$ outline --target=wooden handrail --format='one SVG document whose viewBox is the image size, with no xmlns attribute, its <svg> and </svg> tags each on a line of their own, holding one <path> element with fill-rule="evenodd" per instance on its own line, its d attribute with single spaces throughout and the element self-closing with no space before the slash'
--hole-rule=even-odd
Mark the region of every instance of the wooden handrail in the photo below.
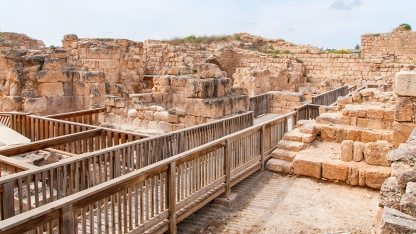
<svg viewBox="0 0 416 234">
<path fill-rule="evenodd" d="M 82 222 L 80 228 L 86 232 L 86 222 L 93 222 L 93 210 L 98 215 L 105 210 L 118 208 L 119 213 L 124 201 L 129 208 L 124 207 L 124 213 L 129 212 L 131 218 L 136 210 L 132 210 L 131 199 L 136 202 L 140 199 L 149 199 L 136 193 L 143 190 L 148 194 L 148 189 L 156 189 L 166 188 L 166 197 L 161 193 L 158 201 L 154 201 L 158 208 L 154 208 L 153 202 L 144 204 L 156 212 L 142 220 L 135 216 L 130 221 L 121 219 L 118 215 L 117 225 L 110 228 L 126 232 L 134 230 L 150 230 L 157 227 L 161 230 L 169 230 L 175 233 L 176 223 L 231 187 L 255 171 L 260 169 L 263 158 L 261 154 L 274 149 L 287 129 L 288 118 L 296 119 L 296 112 L 287 114 L 229 135 L 142 168 L 74 194 L 63 199 L 52 202 L 0 222 L 0 231 L 5 233 L 22 232 L 34 229 L 42 229 L 44 224 L 49 226 L 56 225 L 60 230 L 64 230 L 68 233 L 74 233 L 79 221 L 76 217 L 80 213 Z M 209 166 L 211 168 L 227 168 L 214 175 L 209 176 L 196 168 Z M 186 178 L 198 190 L 185 191 L 183 182 Z M 224 147 L 240 147 L 238 151 L 230 149 L 230 157 L 224 157 Z M 258 134 L 266 136 L 263 142 L 256 142 Z M 135 209 L 140 209 L 140 215 L 150 211 L 137 207 L 138 202 Z M 186 165 L 194 165 L 192 170 L 196 173 L 191 175 L 187 171 L 192 169 Z M 108 221 L 102 220 L 99 215 L 97 219 L 100 224 Z M 227 164 L 228 158 L 234 162 L 225 167 L 221 167 Z M 158 182 L 149 184 L 145 181 L 152 181 L 156 178 Z M 194 180 L 194 175 L 202 180 Z M 264 150 L 260 151 L 262 147 L 268 147 Z M 255 146 L 260 143 L 260 148 Z M 99 225 L 99 229 L 105 226 Z M 247 144 L 242 142 L 252 142 Z"/>
<path fill-rule="evenodd" d="M 11 203 L 28 203 L 35 207 L 39 207 L 49 203 L 115 178 L 190 149 L 252 125 L 253 119 L 252 111 L 243 114 L 186 129 L 160 136 L 153 137 L 135 141 L 125 142 L 122 144 L 105 146 L 97 150 L 86 148 L 89 152 L 54 163 L 40 167 L 34 170 L 28 170 L 6 176 L 0 179 L 0 200 L 6 197 L 1 195 L 13 189 L 19 189 L 26 184 L 32 184 L 32 188 L 22 192 L 34 194 L 42 198 L 42 202 L 34 203 L 34 199 L 29 200 L 27 195 L 19 197 L 14 201 L 7 201 Z M 8 212 L 3 218 L 12 217 L 18 213 L 23 213 L 28 211 L 27 206 L 12 206 L 17 210 Z M 47 186 L 37 187 L 33 185 L 45 181 Z M 55 190 L 57 194 L 53 194 L 49 195 L 49 190 Z M 107 134 L 95 137 L 98 138 L 107 137 Z M 45 196 L 44 189 L 48 189 Z M 96 148 L 96 143 L 92 145 Z M 100 177 L 95 173 L 100 173 Z"/>
<path fill-rule="evenodd" d="M 86 139 L 95 137 L 100 135 L 102 131 L 101 129 L 94 129 L 81 132 L 60 136 L 54 138 L 37 141 L 21 145 L 3 149 L 0 149 L 0 154 L 6 156 L 11 156 L 39 150 L 50 147 L 65 144 L 73 141 Z"/>
<path fill-rule="evenodd" d="M 327 106 L 332 104 L 336 102 L 338 97 L 340 96 L 344 96 L 348 94 L 348 85 L 347 85 L 342 86 L 342 87 L 325 92 L 319 95 L 315 96 L 312 97 L 312 104 L 327 105 Z"/>
<path fill-rule="evenodd" d="M 71 112 L 56 114 L 44 116 L 44 117 L 56 119 L 61 119 L 65 118 L 81 116 L 86 115 L 92 115 L 90 114 L 105 112 L 105 108 L 95 108 L 97 109 L 84 110 Z"/>
</svg>

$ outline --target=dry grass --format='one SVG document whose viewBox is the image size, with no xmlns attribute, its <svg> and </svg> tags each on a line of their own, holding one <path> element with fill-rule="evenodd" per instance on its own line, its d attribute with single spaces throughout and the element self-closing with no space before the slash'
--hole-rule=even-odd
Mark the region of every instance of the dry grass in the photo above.
<svg viewBox="0 0 416 234">
<path fill-rule="evenodd" d="M 231 40 L 230 36 L 224 35 L 201 36 L 199 36 L 192 35 L 182 38 L 174 38 L 170 40 L 168 40 L 164 41 L 170 44 L 177 45 L 189 43 L 192 44 L 211 44 L 217 42 L 224 42 L 229 41 Z"/>
</svg>

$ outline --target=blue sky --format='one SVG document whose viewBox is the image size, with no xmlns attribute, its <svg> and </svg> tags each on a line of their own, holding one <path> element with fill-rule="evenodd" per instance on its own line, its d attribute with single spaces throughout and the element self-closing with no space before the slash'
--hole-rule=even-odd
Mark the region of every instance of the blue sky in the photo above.
<svg viewBox="0 0 416 234">
<path fill-rule="evenodd" d="M 141 41 L 147 39 L 166 39 L 191 35 L 203 35 L 230 34 L 238 32 L 246 32 L 270 38 L 281 38 L 295 43 L 312 45 L 327 48 L 351 48 L 360 42 L 360 35 L 364 33 L 387 32 L 398 25 L 405 22 L 411 24 L 416 28 L 416 0 L 410 0 L 230 0 L 116 0 L 73 0 L 69 1 L 57 0 L 3 0 L 0 15 L 0 31 L 9 31 L 25 33 L 30 36 L 42 40 L 48 45 L 61 45 L 61 40 L 64 34 L 74 33 L 81 37 L 109 37 L 124 38 Z"/>
</svg>

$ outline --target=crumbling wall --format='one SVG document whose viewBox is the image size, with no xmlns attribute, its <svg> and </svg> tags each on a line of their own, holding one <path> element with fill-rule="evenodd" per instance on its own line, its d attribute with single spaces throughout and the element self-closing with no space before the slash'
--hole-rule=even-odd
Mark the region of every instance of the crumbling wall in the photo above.
<svg viewBox="0 0 416 234">
<path fill-rule="evenodd" d="M 143 58 L 143 45 L 132 41 L 117 39 L 80 39 L 75 35 L 64 36 L 63 47 L 44 47 L 43 43 L 25 36 L 1 34 L 0 49 L 0 111 L 24 111 L 39 114 L 45 114 L 104 106 L 104 96 L 108 94 L 121 95 L 125 96 L 129 93 L 140 92 L 143 87 L 144 62 Z"/>
<path fill-rule="evenodd" d="M 404 70 L 415 70 L 415 65 L 411 63 L 397 62 L 390 60 L 385 60 L 378 58 L 363 58 L 358 54 L 341 54 L 322 53 L 318 54 L 299 54 L 293 55 L 305 65 L 305 72 L 308 82 L 317 83 L 330 82 L 334 86 L 338 86 L 342 84 L 348 84 L 361 86 L 367 84 L 384 84 L 391 90 L 394 79 L 394 75 L 398 72 Z"/>
<path fill-rule="evenodd" d="M 193 66 L 197 69 L 195 74 L 181 75 L 162 75 L 154 77 L 154 85 L 152 93 L 132 94 L 127 98 L 123 98 L 115 96 L 107 96 L 105 122 L 112 125 L 116 124 L 118 125 L 122 124 L 126 128 L 133 128 L 144 133 L 156 133 L 167 132 L 204 123 L 227 116 L 243 112 L 248 110 L 248 95 L 240 95 L 233 91 L 231 87 L 231 80 L 225 76 L 225 72 L 221 71 L 215 64 L 204 63 Z M 152 129 L 156 132 L 149 132 L 145 129 Z"/>
<path fill-rule="evenodd" d="M 392 166 L 392 175 L 383 184 L 380 191 L 380 200 L 379 202 L 380 208 L 376 217 L 375 233 L 416 233 L 416 128 L 407 141 L 394 150 L 389 153 L 388 158 Z"/>
<path fill-rule="evenodd" d="M 143 43 L 124 39 L 80 39 L 75 35 L 64 35 L 63 44 L 63 48 L 68 49 L 70 52 L 68 60 L 68 63 L 81 70 L 95 71 L 105 73 L 106 81 L 105 81 L 108 93 L 112 94 L 141 92 L 139 91 L 144 88 L 143 78 L 144 74 L 144 64 L 143 53 L 144 55 Z"/>
<path fill-rule="evenodd" d="M 362 47 L 361 52 L 362 56 L 366 58 L 378 58 L 400 60 L 416 59 L 416 32 L 400 29 L 402 28 L 397 28 L 390 33 L 376 34 L 366 34 L 362 35 L 361 40 Z"/>
</svg>

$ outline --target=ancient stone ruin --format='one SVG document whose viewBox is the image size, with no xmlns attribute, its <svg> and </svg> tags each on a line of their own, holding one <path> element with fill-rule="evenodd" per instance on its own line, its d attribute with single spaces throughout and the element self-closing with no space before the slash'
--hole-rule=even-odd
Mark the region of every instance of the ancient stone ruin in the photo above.
<svg viewBox="0 0 416 234">
<path fill-rule="evenodd" d="M 201 38 L 193 37 L 165 41 L 151 40 L 140 42 L 125 39 L 81 38 L 74 34 L 64 35 L 61 47 L 47 47 L 40 41 L 18 33 L 0 33 L 0 210 L 0 232 L 11 233 L 18 231 L 55 233 L 96 232 L 175 232 L 180 222 L 213 200 L 221 204 L 232 202 L 234 186 L 257 171 L 267 170 L 296 178 L 312 178 L 318 183 L 326 182 L 381 191 L 370 233 L 416 233 L 416 33 L 400 27 L 384 34 L 366 34 L 361 37 L 361 51 L 326 51 L 310 46 L 298 45 L 279 39 L 267 39 L 245 33 Z"/>
</svg>

